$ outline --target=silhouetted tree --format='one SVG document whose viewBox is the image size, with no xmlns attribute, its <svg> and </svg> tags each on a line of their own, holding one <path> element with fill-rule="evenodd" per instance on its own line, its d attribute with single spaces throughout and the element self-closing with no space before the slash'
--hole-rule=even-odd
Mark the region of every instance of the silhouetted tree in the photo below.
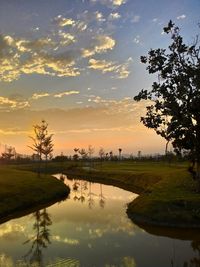
<svg viewBox="0 0 200 267">
<path fill-rule="evenodd" d="M 121 160 L 121 156 L 122 150 L 121 148 L 118 149 L 119 153 L 119 160 Z"/>
<path fill-rule="evenodd" d="M 102 161 L 105 155 L 105 152 L 103 148 L 101 146 L 98 153 L 101 160 Z"/>
<path fill-rule="evenodd" d="M 78 154 L 79 148 L 74 148 L 75 155 L 74 153 L 73 158 L 74 160 L 78 160 L 79 156 Z"/>
<path fill-rule="evenodd" d="M 88 155 L 88 152 L 83 148 L 81 149 L 78 150 L 78 151 L 82 158 L 82 159 L 86 159 Z"/>
<path fill-rule="evenodd" d="M 35 135 L 34 137 L 29 136 L 33 141 L 33 145 L 29 147 L 38 154 L 39 158 L 39 163 L 41 164 L 43 154 L 46 160 L 49 158 L 47 157 L 50 156 L 53 150 L 52 136 L 54 136 L 51 134 L 49 135 L 47 130 L 48 126 L 47 122 L 44 120 L 42 120 L 41 125 L 37 124 L 33 126 Z M 39 174 L 40 172 L 40 165 L 39 167 Z"/>
<path fill-rule="evenodd" d="M 192 45 L 186 45 L 183 41 L 179 28 L 177 27 L 170 21 L 167 26 L 163 29 L 166 34 L 170 34 L 172 42 L 168 48 L 169 49 L 162 49 L 160 48 L 148 51 L 148 56 L 141 56 L 141 62 L 147 64 L 147 69 L 150 74 L 158 73 L 159 81 L 154 82 L 150 91 L 145 90 L 143 89 L 138 95 L 133 98 L 137 101 L 144 100 L 151 100 L 150 104 L 146 107 L 147 111 L 146 116 L 142 117 L 141 120 L 144 125 L 155 130 L 157 134 L 166 139 L 167 145 L 170 140 L 176 152 L 179 153 L 184 149 L 189 151 L 195 166 L 195 176 L 198 180 L 200 189 L 200 49 L 198 40 L 198 36 Z"/>
<path fill-rule="evenodd" d="M 92 147 L 92 145 L 89 145 L 88 148 L 88 153 L 90 160 L 95 151 L 95 149 L 96 148 Z"/>
<path fill-rule="evenodd" d="M 90 162 L 90 169 L 92 166 L 92 155 L 94 154 L 95 150 L 94 146 L 93 148 L 92 145 L 89 145 L 88 148 L 88 154 Z"/>
<path fill-rule="evenodd" d="M 46 162 L 49 159 L 51 159 L 53 150 L 53 142 L 52 138 L 53 134 L 49 135 L 48 136 L 48 132 L 46 132 L 46 136 L 44 141 L 43 144 L 43 148 L 42 153 L 44 154 Z"/>
<path fill-rule="evenodd" d="M 2 158 L 9 161 L 10 160 L 16 155 L 16 152 L 14 147 L 10 146 L 7 146 L 6 144 L 5 149 L 5 150 L 2 154 Z"/>
</svg>

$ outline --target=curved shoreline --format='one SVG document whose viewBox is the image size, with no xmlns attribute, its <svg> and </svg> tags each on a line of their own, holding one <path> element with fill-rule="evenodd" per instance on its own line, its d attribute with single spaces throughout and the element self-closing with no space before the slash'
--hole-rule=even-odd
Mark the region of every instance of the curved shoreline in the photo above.
<svg viewBox="0 0 200 267">
<path fill-rule="evenodd" d="M 139 196 L 127 205 L 127 214 L 132 221 L 140 226 L 141 225 L 151 225 L 163 227 L 195 229 L 200 228 L 200 194 L 196 192 L 196 182 L 192 180 L 187 171 L 187 164 L 177 164 L 171 165 L 164 163 L 149 162 L 145 163 L 136 163 L 129 161 L 124 161 L 122 162 L 108 162 L 93 164 L 93 168 L 85 167 L 83 162 L 67 162 L 60 167 L 60 163 L 53 162 L 48 165 L 48 172 L 51 173 L 61 172 L 70 178 L 74 179 L 79 178 L 84 180 L 117 186 L 123 189 L 139 194 Z M 32 170 L 36 167 L 33 165 L 20 166 L 20 169 Z"/>
<path fill-rule="evenodd" d="M 170 213 L 167 209 L 165 215 L 162 210 L 166 207 L 161 205 L 164 203 L 158 201 L 151 204 L 156 206 L 154 206 L 155 213 L 150 214 L 150 216 L 146 215 L 145 210 L 140 212 L 140 206 L 143 201 L 143 197 L 148 202 L 148 198 L 152 197 L 156 188 L 160 186 L 164 178 L 158 176 L 151 180 L 151 176 L 145 175 L 140 176 L 141 179 L 138 179 L 138 175 L 134 174 L 128 176 L 127 178 L 125 173 L 124 175 L 121 174 L 111 173 L 92 171 L 89 172 L 84 170 L 77 169 L 75 170 L 65 171 L 64 173 L 70 178 L 79 178 L 93 182 L 98 182 L 111 185 L 116 186 L 134 193 L 139 194 L 139 196 L 127 205 L 127 215 L 134 223 L 143 228 L 146 226 L 153 226 L 173 228 L 188 229 L 200 229 L 200 221 L 198 216 L 185 214 L 191 212 L 186 209 L 186 207 L 181 204 L 186 202 L 181 199 L 176 198 L 168 201 L 167 204 L 170 208 Z M 188 201 L 187 205 L 191 204 L 191 210 L 193 203 Z M 123 176 L 124 180 L 119 178 Z M 182 214 L 179 217 L 179 211 Z M 188 220 L 187 215 L 191 217 Z M 150 201 L 147 206 L 151 205 Z M 198 202 L 200 204 L 200 197 Z M 160 218 L 158 217 L 160 212 Z"/>
<path fill-rule="evenodd" d="M 62 200 L 68 196 L 70 189 L 60 181 L 53 177 L 49 175 L 43 175 L 40 177 L 35 173 L 29 171 L 17 170 L 13 168 L 9 168 L 5 166 L 0 166 L 0 194 L 1 198 L 0 205 L 0 223 L 6 222 L 6 221 L 26 215 L 39 209 L 46 207 L 55 203 Z"/>
</svg>

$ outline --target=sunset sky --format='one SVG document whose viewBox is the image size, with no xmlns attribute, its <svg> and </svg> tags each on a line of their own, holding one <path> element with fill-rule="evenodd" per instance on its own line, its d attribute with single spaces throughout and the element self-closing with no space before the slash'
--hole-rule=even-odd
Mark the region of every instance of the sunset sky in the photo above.
<svg viewBox="0 0 200 267">
<path fill-rule="evenodd" d="M 30 142 L 28 136 L 32 134 L 32 126 L 44 119 L 49 123 L 49 129 L 54 135 L 54 155 L 61 153 L 68 154 L 73 154 L 73 147 L 82 147 L 86 148 L 90 145 L 95 146 L 97 152 L 101 146 L 109 151 L 113 150 L 116 154 L 120 146 L 125 154 L 131 153 L 136 154 L 139 149 L 143 154 L 164 152 L 164 141 L 152 131 L 145 128 L 140 122 L 140 117 L 144 112 L 145 103 L 135 103 L 132 98 L 143 88 L 150 88 L 152 81 L 157 78 L 149 76 L 144 66 L 140 62 L 140 55 L 146 55 L 150 48 L 165 47 L 169 44 L 169 37 L 161 31 L 170 19 L 180 27 L 186 43 L 191 43 L 199 31 L 198 24 L 200 20 L 200 0 L 176 0 L 172 1 L 156 0 L 141 1 L 137 0 L 0 0 L 0 137 L 1 149 L 7 144 L 16 147 L 17 152 L 31 154 L 32 152 L 27 146 Z"/>
</svg>

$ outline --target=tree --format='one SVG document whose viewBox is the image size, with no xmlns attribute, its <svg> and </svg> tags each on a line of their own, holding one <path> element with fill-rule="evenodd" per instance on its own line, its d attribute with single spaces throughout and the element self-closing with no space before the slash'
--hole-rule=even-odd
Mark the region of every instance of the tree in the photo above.
<svg viewBox="0 0 200 267">
<path fill-rule="evenodd" d="M 88 154 L 91 161 L 91 158 L 95 151 L 95 149 L 96 148 L 92 147 L 92 145 L 89 145 L 88 148 Z"/>
<path fill-rule="evenodd" d="M 53 147 L 53 145 L 54 147 L 52 138 L 53 134 L 49 135 L 48 136 L 48 132 L 46 130 L 46 135 L 45 139 L 43 143 L 43 147 L 42 152 L 44 154 L 45 158 L 46 161 L 52 157 Z"/>
<path fill-rule="evenodd" d="M 103 148 L 101 146 L 98 153 L 101 160 L 102 161 L 105 156 L 105 152 Z"/>
<path fill-rule="evenodd" d="M 78 150 L 79 154 L 81 155 L 82 159 L 86 159 L 88 155 L 88 152 L 83 148 L 82 148 Z"/>
<path fill-rule="evenodd" d="M 79 156 L 78 154 L 79 150 L 79 148 L 74 148 L 75 155 L 74 153 L 73 158 L 74 160 L 78 160 Z"/>
<path fill-rule="evenodd" d="M 14 147 L 10 146 L 7 146 L 6 144 L 5 149 L 5 150 L 2 154 L 2 158 L 9 161 L 14 157 L 16 156 L 16 152 Z"/>
<path fill-rule="evenodd" d="M 48 156 L 49 158 L 53 150 L 52 136 L 54 136 L 51 134 L 49 135 L 47 130 L 48 126 L 47 122 L 44 120 L 42 120 L 41 125 L 37 124 L 33 126 L 35 135 L 35 137 L 30 137 L 33 141 L 33 145 L 29 147 L 38 154 L 39 158 L 39 160 L 40 164 L 42 160 L 42 159 L 43 154 L 47 162 Z M 39 167 L 39 174 L 40 172 L 40 165 Z"/>
<path fill-rule="evenodd" d="M 146 107 L 147 112 L 145 116 L 140 119 L 146 127 L 154 129 L 156 133 L 166 139 L 167 144 L 171 142 L 176 152 L 180 154 L 183 149 L 189 151 L 195 170 L 195 176 L 198 180 L 200 189 L 200 49 L 197 35 L 192 45 L 186 45 L 180 33 L 180 29 L 173 24 L 171 20 L 170 20 L 167 26 L 163 29 L 166 34 L 170 34 L 171 38 L 171 43 L 167 49 L 152 49 L 148 52 L 148 56 L 141 56 L 141 62 L 147 65 L 147 71 L 151 74 L 158 73 L 158 81 L 154 82 L 150 91 L 145 90 L 141 90 L 138 95 L 133 98 L 137 101 L 144 100 L 149 100 L 151 104 Z"/>
<path fill-rule="evenodd" d="M 119 159 L 120 161 L 122 157 L 121 152 L 122 154 L 122 149 L 120 148 L 118 149 L 119 153 Z"/>
</svg>

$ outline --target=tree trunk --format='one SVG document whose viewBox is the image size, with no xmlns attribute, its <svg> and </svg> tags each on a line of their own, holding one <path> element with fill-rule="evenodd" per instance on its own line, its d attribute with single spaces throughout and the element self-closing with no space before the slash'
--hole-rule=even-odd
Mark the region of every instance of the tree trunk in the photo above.
<svg viewBox="0 0 200 267">
<path fill-rule="evenodd" d="M 166 143 L 165 150 L 165 156 L 167 156 L 168 151 L 169 139 Z"/>
</svg>

